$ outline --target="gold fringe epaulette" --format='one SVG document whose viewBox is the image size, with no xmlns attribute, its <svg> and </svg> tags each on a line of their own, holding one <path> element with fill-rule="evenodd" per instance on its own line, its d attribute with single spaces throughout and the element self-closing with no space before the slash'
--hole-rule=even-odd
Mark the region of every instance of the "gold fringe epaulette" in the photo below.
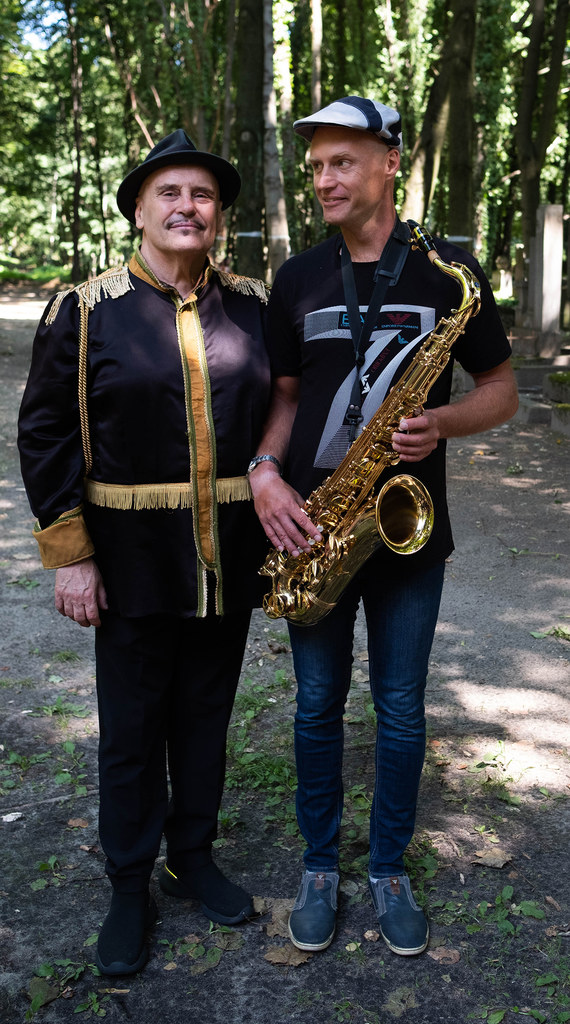
<svg viewBox="0 0 570 1024">
<path fill-rule="evenodd" d="M 103 298 L 117 298 L 134 289 L 129 276 L 128 267 L 124 265 L 108 269 L 96 277 L 57 294 L 46 318 L 46 325 L 51 325 L 55 320 L 64 299 L 72 293 L 76 293 L 79 299 L 91 310 Z"/>
<path fill-rule="evenodd" d="M 269 289 L 265 283 L 261 280 L 242 276 L 224 271 L 214 265 L 214 268 L 217 273 L 223 286 L 245 295 L 253 295 L 260 299 L 263 303 L 267 304 L 269 297 Z"/>
</svg>

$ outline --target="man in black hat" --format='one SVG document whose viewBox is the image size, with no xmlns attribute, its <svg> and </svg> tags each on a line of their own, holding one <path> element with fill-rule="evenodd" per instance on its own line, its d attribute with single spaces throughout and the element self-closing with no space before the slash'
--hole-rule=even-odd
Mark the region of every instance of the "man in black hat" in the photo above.
<svg viewBox="0 0 570 1024">
<path fill-rule="evenodd" d="M 339 837 L 342 814 L 343 713 L 351 679 L 353 631 L 359 600 L 363 601 L 367 621 L 370 683 L 377 723 L 375 758 L 370 758 L 370 785 L 374 792 L 370 818 L 369 886 L 381 933 L 391 951 L 400 955 L 417 955 L 427 947 L 429 932 L 426 918 L 414 900 L 403 858 L 412 837 L 425 742 L 424 694 L 429 656 L 438 614 L 445 560 L 453 548 L 445 491 L 445 439 L 483 431 L 511 417 L 517 408 L 516 384 L 509 361 L 510 349 L 487 281 L 473 257 L 447 242 L 436 243 L 443 261 L 466 263 L 481 283 L 481 309 L 452 347 L 452 358 L 430 390 L 425 409 L 401 421 L 391 440 L 394 451 L 426 486 L 434 505 L 434 529 L 425 546 L 404 558 L 383 546 L 356 573 L 333 610 L 314 625 L 289 624 L 298 690 L 295 735 L 298 782 L 297 815 L 306 844 L 303 876 L 289 924 L 292 941 L 303 950 L 325 949 L 334 937 L 339 879 Z M 284 481 L 268 459 L 251 471 L 251 484 L 260 518 L 273 545 L 294 554 L 318 550 L 320 533 L 302 509 L 303 501 L 331 474 L 440 320 L 458 306 L 461 294 L 456 281 L 436 268 L 423 252 L 410 246 L 410 231 L 395 216 L 394 185 L 403 140 L 398 112 L 372 99 L 348 96 L 295 123 L 295 130 L 310 142 L 309 161 L 325 221 L 339 231 L 320 245 L 288 261 L 277 273 L 269 305 L 268 338 L 274 383 L 274 400 L 259 450 L 286 464 Z M 450 405 L 453 358 L 471 374 L 475 388 Z M 381 484 L 403 468 L 395 465 L 379 478 Z"/>
<path fill-rule="evenodd" d="M 23 478 L 37 522 L 35 531 L 44 567 L 56 569 L 55 600 L 58 611 L 84 626 L 94 625 L 100 734 L 100 836 L 113 889 L 111 906 L 99 935 L 96 963 L 102 973 L 112 975 L 137 972 L 148 959 L 144 934 L 157 915 L 148 885 L 162 837 L 166 837 L 166 862 L 159 875 L 160 887 L 171 896 L 197 899 L 209 920 L 228 925 L 248 919 L 253 911 L 250 895 L 223 875 L 211 858 L 224 779 L 226 736 L 253 607 L 261 603 L 259 569 L 266 543 L 252 506 L 246 470 L 260 435 L 268 399 L 269 372 L 264 340 L 266 291 L 263 283 L 220 271 L 209 260 L 221 214 L 239 194 L 240 176 L 228 161 L 197 150 L 181 129 L 163 139 L 123 181 L 116 196 L 121 213 L 143 231 L 141 245 L 128 263 L 55 297 L 47 308 L 36 334 L 29 378 L 20 410 L 19 443 Z"/>
</svg>

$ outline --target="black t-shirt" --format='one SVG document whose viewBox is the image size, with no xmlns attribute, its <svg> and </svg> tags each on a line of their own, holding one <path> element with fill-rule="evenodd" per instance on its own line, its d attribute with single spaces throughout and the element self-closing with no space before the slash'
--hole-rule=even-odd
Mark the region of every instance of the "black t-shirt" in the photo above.
<svg viewBox="0 0 570 1024">
<path fill-rule="evenodd" d="M 345 416 L 356 371 L 354 345 L 350 332 L 340 265 L 341 235 L 337 235 L 286 262 L 277 273 L 268 309 L 268 345 L 273 375 L 300 377 L 300 399 L 291 437 L 284 477 L 306 498 L 336 468 L 348 450 L 348 427 Z M 389 288 L 371 334 L 361 372 L 363 427 L 367 424 L 427 336 L 461 302 L 461 289 L 456 280 L 435 267 L 422 251 L 411 248 L 398 283 Z M 485 372 L 505 361 L 511 352 L 488 281 L 476 260 L 464 250 L 436 239 L 437 249 L 442 261 L 466 263 L 481 283 L 481 311 L 469 320 L 465 332 L 453 345 L 451 359 L 429 392 L 426 407 L 436 407 L 450 402 L 454 358 L 470 373 Z M 401 463 L 383 472 L 376 489 L 389 477 L 403 472 L 412 474 L 426 485 L 434 504 L 435 521 L 432 536 L 421 551 L 403 558 L 383 546 L 375 557 L 387 569 L 391 564 L 399 570 L 429 566 L 451 554 L 453 543 L 446 501 L 445 440 L 440 441 L 435 451 L 419 463 Z M 372 291 L 375 263 L 353 263 L 361 317 L 365 316 Z"/>
</svg>

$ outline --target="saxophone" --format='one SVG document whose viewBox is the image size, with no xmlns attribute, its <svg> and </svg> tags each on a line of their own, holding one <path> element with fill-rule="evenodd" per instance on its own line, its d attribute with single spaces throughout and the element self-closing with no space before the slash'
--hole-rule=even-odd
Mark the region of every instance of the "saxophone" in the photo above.
<svg viewBox="0 0 570 1024">
<path fill-rule="evenodd" d="M 442 319 L 422 344 L 409 366 L 403 373 L 337 468 L 309 497 L 303 507 L 323 537 L 309 553 L 302 552 L 296 557 L 272 548 L 259 573 L 271 577 L 273 589 L 264 597 L 263 608 L 270 618 L 283 617 L 299 625 L 312 625 L 330 612 L 357 571 L 382 543 L 399 554 L 411 554 L 421 549 L 429 539 L 433 526 L 433 503 L 425 486 L 412 475 L 402 474 L 390 478 L 376 495 L 373 488 L 382 472 L 399 461 L 399 455 L 392 449 L 391 438 L 402 418 L 413 416 L 423 405 L 430 389 L 448 362 L 452 345 L 464 331 L 470 317 L 476 315 L 480 306 L 480 284 L 465 264 L 445 262 L 439 257 L 431 236 L 410 220 L 411 244 L 423 250 L 435 267 L 456 280 L 463 291 L 459 307 Z"/>
</svg>

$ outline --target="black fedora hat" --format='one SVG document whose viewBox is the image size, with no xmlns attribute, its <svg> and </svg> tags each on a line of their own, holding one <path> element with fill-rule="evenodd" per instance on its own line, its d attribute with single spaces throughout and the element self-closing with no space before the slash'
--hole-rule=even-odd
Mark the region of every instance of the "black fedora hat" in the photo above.
<svg viewBox="0 0 570 1024">
<path fill-rule="evenodd" d="M 236 199 L 241 187 L 241 177 L 231 163 L 216 155 L 198 150 L 183 129 L 178 129 L 160 141 L 148 154 L 142 164 L 132 170 L 124 179 L 119 187 L 116 199 L 119 210 L 131 223 L 135 223 L 135 214 L 136 200 L 143 182 L 150 174 L 164 166 L 179 165 L 198 165 L 206 167 L 217 178 L 223 210 L 229 207 Z"/>
</svg>

